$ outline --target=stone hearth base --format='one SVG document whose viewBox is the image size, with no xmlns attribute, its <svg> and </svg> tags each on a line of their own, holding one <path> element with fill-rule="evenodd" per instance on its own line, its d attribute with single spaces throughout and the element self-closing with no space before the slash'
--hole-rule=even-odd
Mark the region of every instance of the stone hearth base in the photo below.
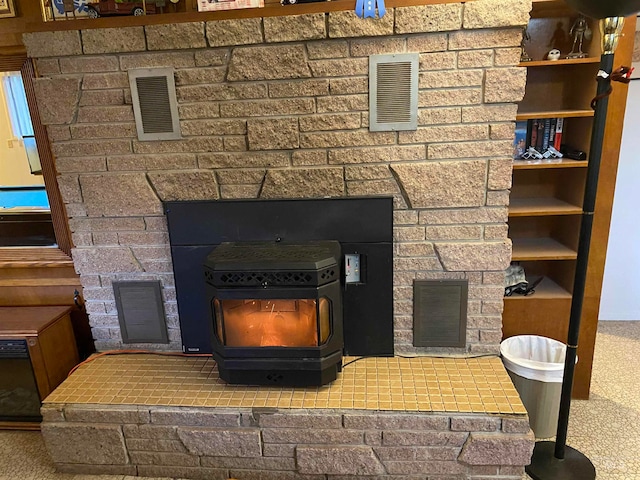
<svg viewBox="0 0 640 480">
<path fill-rule="evenodd" d="M 234 478 L 241 480 L 344 480 L 357 478 L 443 480 L 519 480 L 532 453 L 533 439 L 524 410 L 499 359 L 364 359 L 346 367 L 342 375 L 332 386 L 296 389 L 231 386 L 221 383 L 209 359 L 121 356 L 103 357 L 80 368 L 44 402 L 42 432 L 48 449 L 59 471 L 74 473 L 115 474 L 219 480 Z M 143 367 L 164 362 L 164 372 Z M 449 408 L 423 410 L 427 402 Z M 366 401 L 376 391 L 376 407 Z M 112 397 L 111 402 L 92 402 L 107 395 Z M 386 408 L 387 397 L 392 398 L 390 408 Z M 337 408 L 324 406 L 337 402 Z M 462 408 L 452 410 L 458 401 Z"/>
</svg>

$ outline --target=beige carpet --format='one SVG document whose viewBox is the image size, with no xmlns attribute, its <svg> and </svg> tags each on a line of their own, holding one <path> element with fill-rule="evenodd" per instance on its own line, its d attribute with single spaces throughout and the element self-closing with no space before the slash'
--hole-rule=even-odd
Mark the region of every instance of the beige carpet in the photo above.
<svg viewBox="0 0 640 480">
<path fill-rule="evenodd" d="M 597 480 L 640 480 L 640 322 L 600 322 L 596 342 L 590 400 L 572 402 L 567 444 L 577 449 L 589 457 L 596 467 Z"/>
<path fill-rule="evenodd" d="M 572 405 L 568 444 L 585 453 L 597 467 L 597 480 L 640 480 L 640 322 L 601 322 L 597 338 L 591 394 L 591 401 L 574 401 Z M 140 480 L 140 477 L 72 475 L 56 473 L 48 458 L 39 432 L 0 431 L 0 480 Z"/>
</svg>

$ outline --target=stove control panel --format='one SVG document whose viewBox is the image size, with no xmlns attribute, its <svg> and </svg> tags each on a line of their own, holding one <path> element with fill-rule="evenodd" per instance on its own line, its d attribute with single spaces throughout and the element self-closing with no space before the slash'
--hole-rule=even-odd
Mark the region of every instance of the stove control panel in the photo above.
<svg viewBox="0 0 640 480">
<path fill-rule="evenodd" d="M 361 258 L 360 254 L 345 254 L 345 283 L 361 283 Z"/>
</svg>

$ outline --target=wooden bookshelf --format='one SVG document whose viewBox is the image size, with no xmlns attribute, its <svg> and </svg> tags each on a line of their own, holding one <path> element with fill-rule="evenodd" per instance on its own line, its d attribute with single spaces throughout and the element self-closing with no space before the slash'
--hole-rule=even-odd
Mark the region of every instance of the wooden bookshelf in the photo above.
<svg viewBox="0 0 640 480">
<path fill-rule="evenodd" d="M 542 278 L 533 295 L 505 297 L 503 317 L 503 338 L 523 334 L 539 335 L 566 342 L 571 306 L 585 183 L 588 160 L 563 159 L 514 160 L 509 213 L 509 235 L 512 241 L 512 260 L 522 266 L 529 282 Z M 517 115 L 517 121 L 564 118 L 562 143 L 573 149 L 584 151 L 588 158 L 594 111 L 589 105 L 596 93 L 596 80 L 600 59 L 600 33 L 596 21 L 589 23 L 594 37 L 583 49 L 588 57 L 579 59 L 546 60 L 546 55 L 551 48 L 558 48 L 565 57 L 572 47 L 569 31 L 578 14 L 562 0 L 533 0 L 533 9 L 528 29 L 532 41 L 526 43 L 527 52 L 533 60 L 519 64 L 528 71 L 526 90 Z M 620 143 L 626 98 L 626 87 L 614 83 L 614 91 L 609 100 L 609 108 L 588 266 L 589 272 L 583 306 L 578 355 L 580 359 L 576 371 L 573 394 L 574 398 L 588 399 L 600 297 Z M 629 17 L 616 54 L 615 65 L 630 64 L 636 18 Z"/>
</svg>

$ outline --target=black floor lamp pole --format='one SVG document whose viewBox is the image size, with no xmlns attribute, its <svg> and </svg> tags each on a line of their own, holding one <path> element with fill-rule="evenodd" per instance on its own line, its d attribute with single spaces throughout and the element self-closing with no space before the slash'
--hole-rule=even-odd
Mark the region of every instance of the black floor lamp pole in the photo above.
<svg viewBox="0 0 640 480">
<path fill-rule="evenodd" d="M 568 331 L 568 335 L 558 422 L 556 441 L 536 442 L 531 464 L 525 468 L 527 472 L 534 480 L 595 480 L 596 476 L 594 465 L 584 454 L 566 445 L 569 417 L 581 318 L 584 296 L 597 190 L 604 140 L 608 102 L 608 93 L 610 93 L 615 49 L 615 44 L 609 51 L 605 48 L 600 63 L 600 70 L 598 74 L 597 102 L 595 108 L 584 198 L 573 291 Z M 616 21 L 620 24 L 617 29 L 621 30 L 624 18 L 620 17 L 616 19 L 608 18 L 602 22 Z"/>
<path fill-rule="evenodd" d="M 590 156 L 588 165 L 577 256 L 577 260 L 570 314 L 565 364 L 557 432 L 555 446 L 555 457 L 561 459 L 565 457 L 565 450 L 570 407 L 582 311 L 587 275 L 588 259 L 590 248 L 597 190 L 602 154 L 608 106 L 608 98 L 606 94 L 612 86 L 610 76 L 613 69 L 614 53 L 601 55 L 600 72 L 607 72 L 598 77 L 598 85 L 597 96 L 604 95 L 597 102 L 595 110 L 590 147 Z"/>
</svg>

